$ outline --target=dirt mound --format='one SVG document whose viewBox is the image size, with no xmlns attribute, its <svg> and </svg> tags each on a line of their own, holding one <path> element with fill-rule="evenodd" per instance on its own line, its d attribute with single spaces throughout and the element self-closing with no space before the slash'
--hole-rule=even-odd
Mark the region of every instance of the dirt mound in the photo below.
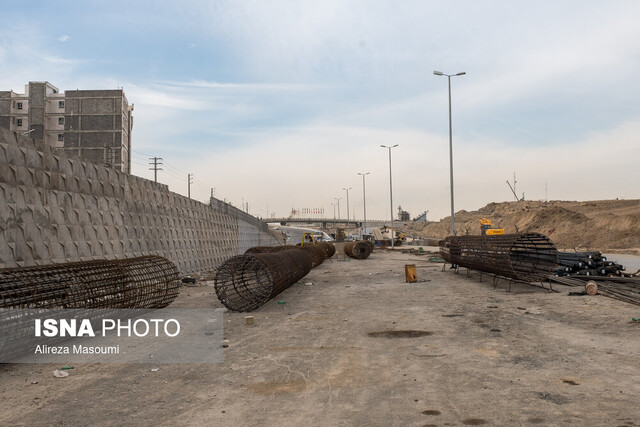
<svg viewBox="0 0 640 427">
<path fill-rule="evenodd" d="M 549 236 L 558 247 L 564 249 L 574 249 L 615 250 L 640 253 L 640 200 L 605 200 L 584 202 L 564 201 L 552 201 L 548 202 L 530 201 L 491 203 L 475 211 L 469 212 L 462 210 L 455 214 L 456 234 L 480 234 L 480 218 L 490 218 L 496 227 L 504 228 L 505 233 L 526 232 L 538 232 Z M 422 238 L 443 238 L 450 234 L 450 216 L 436 222 L 412 223 L 405 227 L 407 234 Z"/>
</svg>

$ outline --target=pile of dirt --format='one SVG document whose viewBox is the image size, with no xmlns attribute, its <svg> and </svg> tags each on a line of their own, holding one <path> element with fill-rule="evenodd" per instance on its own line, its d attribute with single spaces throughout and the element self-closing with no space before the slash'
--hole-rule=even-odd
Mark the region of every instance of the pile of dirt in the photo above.
<svg viewBox="0 0 640 427">
<path fill-rule="evenodd" d="M 566 201 L 528 201 L 491 203 L 476 211 L 470 212 L 462 210 L 455 214 L 456 235 L 473 234 L 480 234 L 480 218 L 491 218 L 495 227 L 503 228 L 505 233 L 526 232 L 538 232 L 549 236 L 558 248 L 565 249 L 579 248 L 580 250 L 621 251 L 632 253 L 640 253 L 640 200 L 605 200 L 584 202 Z M 421 238 L 444 238 L 450 234 L 451 224 L 450 216 L 436 222 L 410 223 L 404 228 L 408 235 Z"/>
</svg>

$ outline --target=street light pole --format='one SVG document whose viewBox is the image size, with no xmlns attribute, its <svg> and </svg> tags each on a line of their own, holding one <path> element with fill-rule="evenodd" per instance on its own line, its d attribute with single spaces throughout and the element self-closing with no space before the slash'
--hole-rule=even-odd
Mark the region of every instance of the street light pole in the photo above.
<svg viewBox="0 0 640 427">
<path fill-rule="evenodd" d="M 365 172 L 367 173 L 357 173 L 357 174 L 362 176 L 363 186 L 363 205 L 364 215 L 363 226 L 361 235 L 361 239 L 364 239 L 364 235 L 366 232 L 366 197 L 365 176 L 371 173 L 369 172 Z"/>
<path fill-rule="evenodd" d="M 342 189 L 346 191 L 347 213 L 347 223 L 350 219 L 349 202 L 349 190 L 353 189 L 350 187 L 348 188 L 344 188 Z"/>
<path fill-rule="evenodd" d="M 335 203 L 331 203 L 332 207 L 333 205 L 334 219 L 334 228 L 336 228 L 336 205 Z"/>
<path fill-rule="evenodd" d="M 397 144 L 391 146 L 379 145 L 384 148 L 388 148 L 389 152 L 389 166 L 390 188 L 390 202 L 391 224 L 391 249 L 395 248 L 394 247 L 394 231 L 393 227 L 394 223 L 393 218 L 393 206 L 392 189 L 391 156 L 391 149 L 396 147 L 399 145 Z"/>
<path fill-rule="evenodd" d="M 340 219 L 340 205 L 339 200 L 340 202 L 341 198 L 335 198 L 335 199 L 337 203 L 338 215 L 338 219 Z"/>
<path fill-rule="evenodd" d="M 454 195 L 453 172 L 453 165 L 452 142 L 452 130 L 451 95 L 451 85 L 450 78 L 453 76 L 461 76 L 466 74 L 466 72 L 462 72 L 455 74 L 451 75 L 438 71 L 433 71 L 434 75 L 441 76 L 446 76 L 448 79 L 448 88 L 449 110 L 449 121 L 450 163 L 450 181 L 451 203 L 451 234 L 455 236 L 454 209 Z"/>
</svg>

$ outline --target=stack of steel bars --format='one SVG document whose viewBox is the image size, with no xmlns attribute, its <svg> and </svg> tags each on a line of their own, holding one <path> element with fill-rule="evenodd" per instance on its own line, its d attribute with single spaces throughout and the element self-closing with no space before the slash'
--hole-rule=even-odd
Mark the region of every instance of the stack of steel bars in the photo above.
<svg viewBox="0 0 640 427">
<path fill-rule="evenodd" d="M 630 303 L 640 305 L 640 277 L 612 277 L 590 276 L 580 276 L 564 277 L 550 276 L 549 280 L 566 285 L 584 288 L 587 283 L 594 282 L 597 284 L 598 293 L 602 295 Z"/>
<path fill-rule="evenodd" d="M 216 294 L 223 305 L 232 310 L 242 312 L 252 311 L 259 308 L 272 298 L 295 283 L 309 273 L 312 267 L 312 259 L 308 252 L 299 247 L 295 247 L 271 253 L 248 253 L 233 257 L 226 261 L 217 269 L 214 283 Z"/>
<path fill-rule="evenodd" d="M 367 259 L 373 250 L 373 246 L 370 242 L 364 241 L 357 241 L 353 242 L 349 242 L 345 243 L 344 248 L 345 254 L 352 258 L 359 259 Z"/>
<path fill-rule="evenodd" d="M 608 261 L 599 251 L 593 252 L 558 252 L 558 267 L 554 275 L 561 276 L 573 275 L 598 276 L 619 275 L 625 269 L 622 265 L 612 261 Z"/>
<path fill-rule="evenodd" d="M 556 267 L 557 250 L 553 243 L 544 235 L 537 233 L 528 233 L 526 234 L 450 236 L 443 240 L 440 247 L 442 256 L 447 262 L 467 268 L 490 273 L 507 278 L 528 282 L 544 281 Z"/>
<path fill-rule="evenodd" d="M 99 260 L 28 267 L 9 268 L 0 270 L 0 308 L 164 308 L 177 298 L 179 288 L 178 271 L 175 265 L 166 259 L 158 256 L 144 256 L 135 258 L 116 260 Z"/>
</svg>

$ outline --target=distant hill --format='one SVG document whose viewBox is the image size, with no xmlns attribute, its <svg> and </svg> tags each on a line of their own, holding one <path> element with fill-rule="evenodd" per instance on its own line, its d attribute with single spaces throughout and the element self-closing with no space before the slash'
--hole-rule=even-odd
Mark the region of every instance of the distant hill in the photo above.
<svg viewBox="0 0 640 427">
<path fill-rule="evenodd" d="M 604 200 L 583 202 L 565 201 L 551 201 L 547 202 L 529 201 L 491 203 L 476 211 L 470 212 L 462 210 L 455 214 L 456 234 L 480 234 L 479 220 L 484 217 L 491 219 L 496 227 L 505 228 L 505 233 L 526 232 L 538 232 L 549 236 L 558 248 L 567 249 L 578 248 L 582 250 L 590 249 L 602 251 L 612 249 L 640 253 L 640 200 Z M 450 216 L 437 222 L 413 223 L 405 228 L 408 235 L 429 238 L 443 238 L 450 234 Z"/>
</svg>

